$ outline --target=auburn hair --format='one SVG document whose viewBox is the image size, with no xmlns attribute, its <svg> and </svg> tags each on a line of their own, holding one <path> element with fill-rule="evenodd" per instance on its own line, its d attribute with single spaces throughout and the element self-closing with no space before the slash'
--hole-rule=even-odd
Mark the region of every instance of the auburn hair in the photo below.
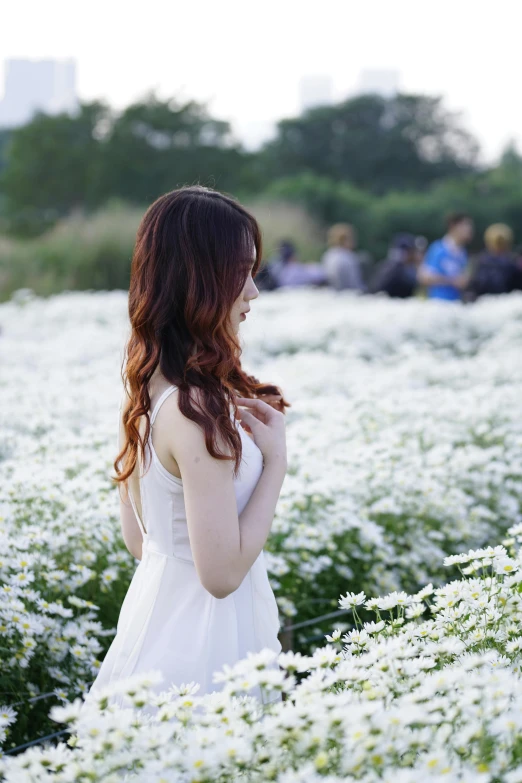
<svg viewBox="0 0 522 783">
<path fill-rule="evenodd" d="M 263 398 L 281 412 L 289 405 L 278 386 L 262 383 L 242 370 L 240 361 L 241 347 L 230 323 L 231 308 L 241 292 L 251 269 L 254 276 L 258 271 L 262 256 L 261 232 L 256 219 L 232 197 L 206 187 L 196 185 L 177 189 L 161 196 L 147 209 L 138 229 L 131 267 L 128 307 L 131 329 L 121 373 L 128 398 L 121 414 L 126 439 L 113 465 L 116 472 L 114 482 L 126 482 L 136 467 L 139 449 L 145 465 L 145 448 L 150 432 L 150 400 L 148 385 L 158 364 L 163 376 L 179 390 L 178 403 L 181 413 L 203 429 L 207 451 L 215 458 L 234 460 L 234 475 L 238 473 L 242 455 L 241 437 L 230 411 L 238 412 L 233 395 Z M 138 428 L 140 416 L 145 416 L 146 427 L 143 439 Z M 217 450 L 219 436 L 228 453 Z"/>
</svg>

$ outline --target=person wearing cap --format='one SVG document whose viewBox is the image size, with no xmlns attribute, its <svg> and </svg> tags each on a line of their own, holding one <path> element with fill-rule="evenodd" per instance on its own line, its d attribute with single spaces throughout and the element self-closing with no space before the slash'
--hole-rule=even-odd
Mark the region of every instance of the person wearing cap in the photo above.
<svg viewBox="0 0 522 783">
<path fill-rule="evenodd" d="M 408 233 L 402 233 L 395 236 L 389 249 L 387 258 L 378 265 L 369 287 L 370 293 L 386 293 L 389 297 L 400 298 L 412 297 L 415 293 L 417 286 L 417 271 L 422 255 L 422 237 L 417 238 L 413 235 Z"/>
</svg>

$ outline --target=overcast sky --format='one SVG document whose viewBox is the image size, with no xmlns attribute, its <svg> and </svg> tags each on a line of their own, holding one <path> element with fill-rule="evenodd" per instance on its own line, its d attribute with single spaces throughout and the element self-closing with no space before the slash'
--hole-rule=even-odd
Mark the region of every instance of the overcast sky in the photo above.
<svg viewBox="0 0 522 783">
<path fill-rule="evenodd" d="M 443 95 L 449 108 L 462 111 L 466 126 L 479 138 L 487 160 L 496 156 L 510 139 L 515 138 L 522 150 L 522 114 L 521 101 L 522 45 L 520 39 L 522 12 L 521 0 L 413 0 L 241 0 L 137 0 L 4 0 L 0 7 L 0 57 L 75 57 L 78 69 L 78 90 L 81 99 L 105 98 L 116 107 L 122 107 L 154 87 L 162 99 L 173 95 L 207 101 L 214 116 L 231 121 L 239 137 L 252 140 L 272 121 L 298 113 L 300 77 L 313 74 L 327 74 L 333 78 L 335 98 L 342 99 L 353 91 L 361 70 L 379 68 L 399 70 L 401 91 Z"/>
</svg>

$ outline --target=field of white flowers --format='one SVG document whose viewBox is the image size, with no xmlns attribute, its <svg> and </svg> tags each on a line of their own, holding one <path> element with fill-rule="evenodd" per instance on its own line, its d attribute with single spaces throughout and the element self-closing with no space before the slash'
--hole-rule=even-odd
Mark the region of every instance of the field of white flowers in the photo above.
<svg viewBox="0 0 522 783">
<path fill-rule="evenodd" d="M 365 596 L 393 595 L 360 608 L 320 651 L 305 638 L 330 631 L 329 624 L 313 625 L 294 638 L 295 648 L 312 656 L 282 656 L 280 677 L 265 684 L 284 689 L 289 697 L 259 722 L 248 699 L 232 697 L 259 677 L 273 678 L 258 660 L 246 662 L 227 674 L 228 687 L 211 700 L 170 694 L 146 731 L 135 727 L 129 713 L 84 713 L 77 724 L 88 728 L 75 750 L 30 751 L 5 766 L 8 781 L 51 779 L 121 780 L 118 769 L 136 769 L 139 780 L 227 781 L 243 775 L 247 781 L 380 780 L 408 783 L 422 779 L 522 782 L 513 771 L 522 758 L 518 737 L 522 712 L 522 684 L 519 679 L 520 615 L 518 580 L 519 555 L 498 550 L 477 552 L 464 581 L 450 582 L 460 574 L 448 555 L 503 542 L 507 530 L 522 523 L 522 445 L 521 400 L 522 295 L 481 301 L 471 308 L 423 301 L 395 302 L 316 290 L 260 295 L 244 327 L 244 366 L 261 379 L 281 384 L 290 403 L 287 428 L 290 464 L 268 546 L 267 561 L 282 616 L 293 622 L 304 621 L 340 607 L 365 602 Z M 120 367 L 127 330 L 125 293 L 69 293 L 43 301 L 22 293 L 0 308 L 1 409 L 0 414 L 0 628 L 3 665 L 0 677 L 5 749 L 58 727 L 45 719 L 53 700 L 37 698 L 53 690 L 62 701 L 86 689 L 110 640 L 134 563 L 122 546 L 118 520 L 118 496 L 109 479 L 116 446 Z M 136 703 L 155 704 L 158 697 L 142 683 L 134 686 Z M 432 591 L 433 618 L 420 611 Z M 65 707 L 58 720 L 74 715 L 74 708 Z M 334 648 L 345 629 L 344 651 Z M 158 715 L 173 718 L 158 725 Z"/>
</svg>

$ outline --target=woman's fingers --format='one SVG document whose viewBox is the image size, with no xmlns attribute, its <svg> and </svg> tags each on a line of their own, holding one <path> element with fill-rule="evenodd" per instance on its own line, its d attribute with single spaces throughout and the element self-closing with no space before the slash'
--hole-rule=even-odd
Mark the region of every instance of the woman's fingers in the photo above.
<svg viewBox="0 0 522 783">
<path fill-rule="evenodd" d="M 255 398 L 254 399 L 250 398 L 236 397 L 236 404 L 243 406 L 248 407 L 257 418 L 262 421 L 265 422 L 271 418 L 274 414 L 279 416 L 279 412 L 262 400 Z"/>
<path fill-rule="evenodd" d="M 273 403 L 280 403 L 281 399 L 281 395 L 277 394 L 264 394 L 262 400 L 266 402 L 272 406 L 270 407 L 275 407 L 271 404 Z"/>
<path fill-rule="evenodd" d="M 259 423 L 259 419 L 255 415 L 249 411 L 238 409 L 238 413 L 242 423 L 247 424 L 250 428 L 254 427 Z"/>
</svg>

